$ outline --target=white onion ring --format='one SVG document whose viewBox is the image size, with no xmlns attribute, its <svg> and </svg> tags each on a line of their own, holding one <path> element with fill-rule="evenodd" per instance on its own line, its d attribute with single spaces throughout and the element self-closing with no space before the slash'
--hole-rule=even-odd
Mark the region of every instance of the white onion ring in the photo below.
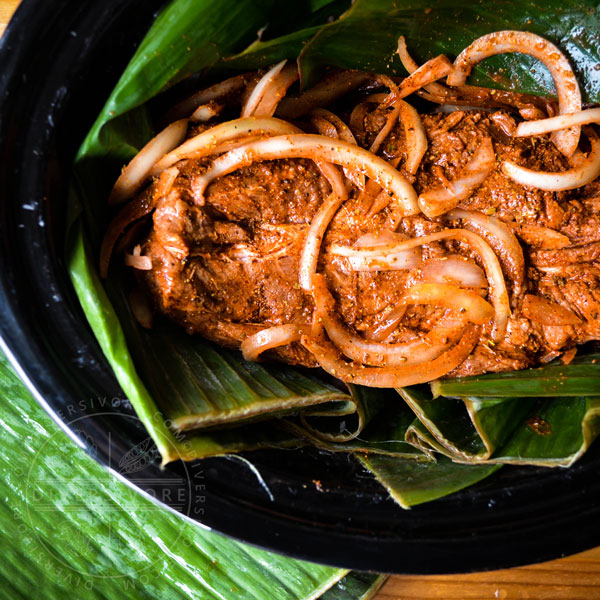
<svg viewBox="0 0 600 600">
<path fill-rule="evenodd" d="M 296 64 L 291 64 L 284 67 L 278 75 L 273 80 L 264 92 L 262 97 L 254 112 L 254 116 L 262 116 L 269 117 L 273 116 L 279 104 L 289 88 L 299 77 L 298 69 Z"/>
<path fill-rule="evenodd" d="M 503 161 L 501 168 L 505 175 L 522 185 L 529 186 L 548 191 L 559 191 L 573 189 L 583 186 L 593 181 L 600 176 L 600 141 L 595 133 L 591 129 L 586 131 L 591 143 L 591 150 L 586 158 L 578 151 L 573 158 L 574 167 L 562 172 L 547 172 L 531 170 L 509 161 Z"/>
<path fill-rule="evenodd" d="M 426 133 L 420 116 L 414 107 L 404 101 L 399 101 L 400 112 L 399 115 L 405 134 L 407 150 L 407 156 L 404 167 L 410 174 L 415 175 L 418 169 L 422 159 L 428 148 L 428 142 Z"/>
<path fill-rule="evenodd" d="M 241 349 L 244 359 L 248 361 L 257 361 L 259 355 L 264 351 L 295 342 L 300 340 L 303 331 L 300 326 L 293 324 L 286 324 L 271 327 L 264 329 L 245 338 L 241 344 Z"/>
<path fill-rule="evenodd" d="M 302 289 L 307 292 L 312 292 L 314 285 L 314 276 L 316 272 L 321 244 L 327 228 L 332 219 L 346 196 L 342 196 L 332 193 L 328 197 L 321 205 L 312 220 L 305 238 L 303 247 L 301 252 L 299 266 L 299 283 Z"/>
<path fill-rule="evenodd" d="M 410 341 L 401 343 L 389 344 L 366 340 L 359 336 L 351 333 L 343 326 L 334 312 L 323 311 L 322 316 L 323 323 L 329 337 L 336 347 L 344 353 L 349 359 L 373 366 L 393 366 L 415 364 L 426 362 L 433 360 L 458 341 L 465 328 L 464 323 L 457 327 L 447 328 L 437 328 Z M 321 279 L 321 284 L 315 286 L 315 302 L 324 305 L 330 304 L 334 301 Z"/>
<path fill-rule="evenodd" d="M 132 254 L 124 254 L 124 262 L 126 266 L 129 266 L 139 270 L 152 270 L 152 261 L 151 257 Z"/>
<path fill-rule="evenodd" d="M 192 185 L 196 202 L 202 204 L 205 190 L 214 179 L 249 165 L 258 160 L 270 160 L 288 158 L 310 158 L 314 160 L 330 162 L 362 172 L 383 187 L 398 204 L 401 211 L 404 215 L 418 214 L 416 195 L 412 187 L 402 175 L 388 163 L 364 149 L 339 140 L 331 140 L 322 136 L 309 134 L 299 134 L 297 135 L 285 135 L 254 142 L 218 157 L 207 171 L 193 180 Z"/>
<path fill-rule="evenodd" d="M 487 288 L 487 281 L 485 277 L 485 272 L 476 264 L 457 256 L 450 256 L 431 260 L 421 266 L 421 274 L 424 281 L 435 283 L 444 283 L 457 284 L 464 287 L 481 288 Z"/>
<path fill-rule="evenodd" d="M 257 83 L 247 99 L 241 111 L 241 117 L 246 117 L 253 116 L 258 105 L 262 99 L 264 94 L 273 83 L 277 76 L 281 71 L 288 59 L 284 59 L 269 69 Z"/>
<path fill-rule="evenodd" d="M 581 94 L 577 80 L 568 60 L 558 48 L 549 41 L 535 34 L 528 32 L 506 30 L 487 34 L 477 39 L 460 53 L 454 63 L 454 67 L 447 79 L 448 85 L 457 86 L 465 84 L 467 77 L 470 73 L 473 66 L 487 57 L 499 54 L 517 52 L 527 54 L 541 61 L 548 69 L 554 81 L 557 93 L 559 105 L 559 111 L 561 115 L 581 111 Z M 557 131 L 553 136 L 554 143 L 563 154 L 568 157 L 572 156 L 578 145 L 580 133 L 580 127 L 573 127 L 567 130 Z"/>
<path fill-rule="evenodd" d="M 196 108 L 200 106 L 222 98 L 227 95 L 242 89 L 247 82 L 249 77 L 248 74 L 240 74 L 217 83 L 203 90 L 197 92 L 177 104 L 170 110 L 165 118 L 166 122 L 170 122 L 177 119 L 188 117 L 193 113 Z"/>
<path fill-rule="evenodd" d="M 411 74 L 419 68 L 419 66 L 411 57 L 408 52 L 404 36 L 399 36 L 398 41 L 397 52 L 402 64 L 408 73 Z M 449 92 L 443 85 L 433 82 L 423 87 L 431 93 L 437 95 L 445 95 Z"/>
<path fill-rule="evenodd" d="M 179 145 L 186 135 L 188 123 L 187 119 L 182 119 L 171 124 L 149 141 L 122 171 L 113 188 L 109 197 L 108 203 L 112 205 L 121 203 L 133 197 L 150 175 L 154 164 L 165 154 L 169 152 Z"/>
<path fill-rule="evenodd" d="M 490 284 L 490 297 L 495 310 L 494 325 L 491 335 L 492 339 L 497 342 L 504 338 L 510 313 L 509 299 L 501 267 L 497 257 L 491 247 L 478 235 L 465 229 L 447 229 L 430 235 L 409 239 L 405 241 L 382 247 L 360 249 L 332 244 L 328 249 L 331 253 L 343 256 L 362 255 L 366 258 L 376 258 L 385 254 L 416 247 L 445 239 L 465 240 L 477 253 L 483 262 L 487 278 Z"/>
<path fill-rule="evenodd" d="M 495 155 L 491 139 L 487 137 L 481 143 L 465 166 L 461 175 L 447 183 L 448 185 L 430 190 L 421 194 L 418 199 L 420 208 L 425 215 L 431 218 L 445 213 L 458 205 L 460 201 L 469 197 L 474 189 L 483 183 L 495 166 Z"/>
<path fill-rule="evenodd" d="M 199 158 L 217 153 L 222 144 L 251 135 L 279 135 L 302 132 L 299 128 L 283 120 L 271 117 L 247 117 L 237 119 L 219 124 L 189 139 L 160 158 L 153 167 L 149 175 L 158 175 L 162 170 L 171 166 L 180 160 L 190 157 Z"/>
<path fill-rule="evenodd" d="M 522 137 L 545 134 L 551 132 L 592 123 L 600 123 L 600 107 L 584 110 L 574 113 L 564 114 L 554 117 L 532 121 L 523 122 L 518 125 L 514 137 Z"/>
<path fill-rule="evenodd" d="M 345 382 L 372 387 L 391 388 L 398 388 L 428 382 L 441 377 L 445 375 L 460 365 L 469 355 L 479 339 L 479 328 L 475 326 L 467 326 L 461 340 L 453 347 L 430 362 L 390 367 L 368 367 L 347 362 L 339 359 L 337 351 L 333 345 L 323 340 L 315 340 L 303 335 L 300 342 L 312 353 L 319 364 L 325 371 Z"/>
<path fill-rule="evenodd" d="M 223 111 L 224 105 L 213 102 L 210 103 L 199 105 L 189 118 L 191 122 L 198 123 L 204 123 L 217 116 Z"/>
<path fill-rule="evenodd" d="M 450 220 L 461 219 L 475 229 L 476 233 L 484 237 L 502 260 L 513 284 L 513 293 L 517 298 L 522 293 L 525 273 L 525 262 L 522 247 L 511 229 L 500 220 L 475 211 L 468 211 L 456 208 L 445 216 Z"/>
</svg>

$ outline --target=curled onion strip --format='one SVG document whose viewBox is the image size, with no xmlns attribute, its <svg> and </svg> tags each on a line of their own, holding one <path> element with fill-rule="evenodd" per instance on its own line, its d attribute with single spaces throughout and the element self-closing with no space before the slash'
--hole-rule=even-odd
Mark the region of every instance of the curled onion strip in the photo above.
<svg viewBox="0 0 600 600">
<path fill-rule="evenodd" d="M 343 326 L 334 312 L 325 311 L 321 314 L 324 326 L 330 339 L 346 356 L 352 360 L 373 366 L 392 366 L 413 364 L 431 361 L 457 342 L 464 329 L 464 324 L 451 328 L 438 328 L 407 342 L 393 344 L 389 344 L 366 340 L 359 336 L 351 333 Z M 334 302 L 322 279 L 318 279 L 314 289 L 315 304 L 327 306 Z"/>
<path fill-rule="evenodd" d="M 301 252 L 299 266 L 299 284 L 304 291 L 311 292 L 314 286 L 314 276 L 316 272 L 321 245 L 326 230 L 345 197 L 332 192 L 322 204 L 312 220 L 305 238 L 303 247 Z"/>
<path fill-rule="evenodd" d="M 328 106 L 347 93 L 358 87 L 369 78 L 369 74 L 361 71 L 338 71 L 327 76 L 314 86 L 304 92 L 299 96 L 295 98 L 285 98 L 278 106 L 277 113 L 284 118 L 291 119 L 297 119 L 307 114 L 316 107 Z"/>
<path fill-rule="evenodd" d="M 398 40 L 397 52 L 402 64 L 410 75 L 420 67 L 412 58 L 408 52 L 406 42 L 404 36 L 400 36 Z M 430 93 L 443 96 L 448 93 L 448 90 L 441 84 L 433 82 L 423 87 Z"/>
<path fill-rule="evenodd" d="M 600 141 L 595 133 L 591 129 L 586 131 L 591 143 L 591 150 L 586 158 L 578 151 L 573 158 L 575 166 L 570 169 L 560 172 L 545 172 L 532 170 L 518 165 L 510 161 L 504 161 L 501 168 L 506 175 L 518 183 L 548 191 L 559 191 L 573 189 L 583 186 L 593 181 L 600 176 Z"/>
<path fill-rule="evenodd" d="M 534 121 L 523 122 L 518 125 L 514 135 L 517 137 L 523 137 L 543 134 L 568 128 L 593 123 L 600 123 L 600 107 L 599 107 L 568 114 L 562 114 L 558 116 Z"/>
<path fill-rule="evenodd" d="M 162 170 L 171 166 L 180 160 L 191 157 L 198 158 L 218 153 L 222 144 L 242 138 L 246 136 L 263 134 L 270 135 L 279 135 L 293 133 L 301 133 L 300 129 L 285 121 L 270 117 L 245 117 L 219 124 L 187 140 L 182 144 L 169 152 L 158 161 L 153 167 L 150 174 L 155 175 L 159 174 Z"/>
<path fill-rule="evenodd" d="M 302 328 L 294 324 L 285 324 L 264 329 L 245 338 L 241 345 L 241 349 L 244 359 L 248 361 L 256 361 L 261 353 L 267 350 L 299 341 L 302 335 Z"/>
<path fill-rule="evenodd" d="M 468 211 L 456 208 L 445 216 L 451 220 L 460 219 L 474 229 L 476 233 L 483 236 L 493 248 L 502 261 L 513 284 L 513 296 L 518 296 L 522 293 L 525 273 L 525 262 L 522 247 L 511 229 L 500 220 L 475 211 Z"/>
<path fill-rule="evenodd" d="M 510 311 L 509 299 L 501 266 L 494 252 L 487 242 L 478 235 L 465 229 L 448 229 L 429 235 L 410 239 L 391 245 L 372 248 L 354 248 L 333 244 L 327 249 L 333 254 L 344 256 L 363 256 L 367 258 L 375 258 L 403 250 L 416 247 L 445 239 L 465 240 L 479 256 L 483 263 L 490 286 L 490 297 L 495 310 L 494 325 L 491 336 L 494 341 L 498 342 L 504 338 Z"/>
<path fill-rule="evenodd" d="M 207 171 L 193 180 L 192 185 L 196 202 L 202 204 L 205 189 L 214 179 L 249 165 L 258 160 L 270 160 L 288 158 L 309 158 L 319 161 L 326 161 L 359 171 L 375 181 L 388 192 L 398 205 L 404 215 L 418 214 L 418 208 L 415 191 L 405 178 L 387 162 L 364 149 L 339 140 L 331 140 L 322 136 L 309 134 L 299 134 L 274 137 L 249 144 L 218 157 Z"/>
<path fill-rule="evenodd" d="M 284 67 L 280 73 L 275 78 L 265 91 L 262 98 L 259 103 L 254 112 L 254 116 L 273 116 L 279 104 L 285 95 L 290 86 L 300 78 L 296 64 L 292 64 Z"/>
<path fill-rule="evenodd" d="M 460 201 L 469 197 L 475 188 L 483 183 L 495 166 L 495 155 L 491 139 L 488 137 L 483 140 L 463 170 L 463 174 L 452 181 L 448 181 L 447 185 L 427 191 L 420 195 L 418 199 L 420 208 L 425 215 L 431 218 L 440 215 L 457 206 Z"/>
<path fill-rule="evenodd" d="M 211 102 L 206 104 L 201 105 L 194 111 L 190 117 L 190 121 L 196 123 L 204 123 L 217 116 L 223 111 L 224 105 L 215 102 Z"/>
<path fill-rule="evenodd" d="M 121 203 L 133 197 L 150 175 L 153 166 L 160 157 L 169 152 L 179 145 L 186 135 L 188 123 L 187 119 L 182 119 L 171 124 L 147 143 L 122 171 L 113 188 L 108 201 L 112 205 Z"/>
<path fill-rule="evenodd" d="M 405 101 L 399 101 L 400 112 L 399 114 L 406 138 L 407 156 L 404 167 L 410 174 L 415 175 L 418 169 L 422 159 L 428 148 L 428 142 L 426 133 L 421 119 L 416 109 Z"/>
<path fill-rule="evenodd" d="M 340 359 L 337 351 L 333 345 L 323 340 L 315 340 L 303 335 L 300 342 L 312 353 L 319 364 L 325 371 L 345 382 L 372 387 L 391 388 L 396 388 L 428 382 L 441 377 L 445 375 L 460 365 L 469 355 L 479 339 L 479 328 L 475 326 L 467 326 L 461 340 L 453 347 L 430 362 L 389 367 L 367 367 L 359 364 L 349 363 Z"/>
<path fill-rule="evenodd" d="M 199 91 L 175 105 L 169 112 L 166 117 L 167 122 L 190 116 L 195 110 L 198 107 L 220 99 L 230 94 L 241 90 L 246 84 L 249 78 L 249 74 L 240 74 L 225 80 L 207 88 Z"/>
<path fill-rule="evenodd" d="M 548 69 L 553 78 L 557 92 L 560 115 L 581 111 L 581 95 L 578 83 L 574 73 L 566 57 L 554 44 L 539 36 L 529 32 L 506 30 L 487 34 L 477 39 L 460 53 L 455 61 L 453 70 L 447 78 L 447 84 L 455 86 L 463 85 L 473 66 L 487 57 L 499 54 L 517 52 L 527 54 L 541 61 Z M 580 128 L 576 126 L 566 130 L 557 131 L 553 136 L 554 143 L 564 155 L 568 157 L 572 156 L 578 145 L 580 133 Z"/>
<path fill-rule="evenodd" d="M 260 79 L 247 99 L 241 111 L 241 117 L 246 117 L 253 116 L 257 107 L 265 94 L 273 84 L 277 76 L 283 68 L 287 60 L 282 60 L 266 72 L 264 76 Z"/>
<path fill-rule="evenodd" d="M 151 257 L 132 254 L 125 254 L 124 259 L 125 266 L 129 266 L 139 270 L 152 270 L 152 261 Z"/>
</svg>

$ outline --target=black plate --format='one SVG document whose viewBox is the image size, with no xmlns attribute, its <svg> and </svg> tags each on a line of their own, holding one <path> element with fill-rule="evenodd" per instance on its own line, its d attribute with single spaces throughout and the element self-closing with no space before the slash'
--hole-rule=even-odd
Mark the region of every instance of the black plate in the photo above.
<svg viewBox="0 0 600 600">
<path fill-rule="evenodd" d="M 449 497 L 405 512 L 392 503 L 373 478 L 345 456 L 311 450 L 254 452 L 251 459 L 264 479 L 265 489 L 244 462 L 219 458 L 191 465 L 171 464 L 162 472 L 154 462 L 132 474 L 114 461 L 145 441 L 146 432 L 130 415 L 131 411 L 120 389 L 85 320 L 67 276 L 63 256 L 68 181 L 73 155 L 163 0 L 23 0 L 0 45 L 0 172 L 0 304 L 2 312 L 0 331 L 6 349 L 33 393 L 60 425 L 91 450 L 96 459 L 143 492 L 163 499 L 164 503 L 214 529 L 251 543 L 297 557 L 351 568 L 402 573 L 464 572 L 512 566 L 554 558 L 592 547 L 600 541 L 600 447 L 596 446 L 572 469 L 505 468 L 486 482 Z M 176 499 L 184 480 L 185 502 Z"/>
</svg>

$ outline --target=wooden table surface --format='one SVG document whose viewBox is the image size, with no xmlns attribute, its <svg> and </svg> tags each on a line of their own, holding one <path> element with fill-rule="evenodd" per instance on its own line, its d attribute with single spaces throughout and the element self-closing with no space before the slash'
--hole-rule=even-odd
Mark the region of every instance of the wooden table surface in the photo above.
<svg viewBox="0 0 600 600">
<path fill-rule="evenodd" d="M 392 576 L 377 596 L 376 600 L 490 600 L 501 599 L 505 600 L 520 599 L 551 600 L 600 600 L 600 547 L 559 560 L 530 566 L 484 573 L 474 573 L 466 575 L 422 576 Z M 0 0 L 0 37 L 3 32 L 10 17 L 21 0 Z"/>
</svg>

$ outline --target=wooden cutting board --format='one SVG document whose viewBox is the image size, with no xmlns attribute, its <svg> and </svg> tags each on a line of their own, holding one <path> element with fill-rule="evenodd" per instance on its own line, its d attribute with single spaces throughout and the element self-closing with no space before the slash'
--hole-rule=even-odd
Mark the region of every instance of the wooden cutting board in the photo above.
<svg viewBox="0 0 600 600">
<path fill-rule="evenodd" d="M 392 576 L 377 596 L 375 600 L 497 600 L 529 599 L 542 600 L 600 600 L 600 547 L 569 557 L 537 565 L 484 573 L 474 573 L 466 575 L 431 576 Z M 0 37 L 12 14 L 21 0 L 0 0 Z"/>
</svg>

